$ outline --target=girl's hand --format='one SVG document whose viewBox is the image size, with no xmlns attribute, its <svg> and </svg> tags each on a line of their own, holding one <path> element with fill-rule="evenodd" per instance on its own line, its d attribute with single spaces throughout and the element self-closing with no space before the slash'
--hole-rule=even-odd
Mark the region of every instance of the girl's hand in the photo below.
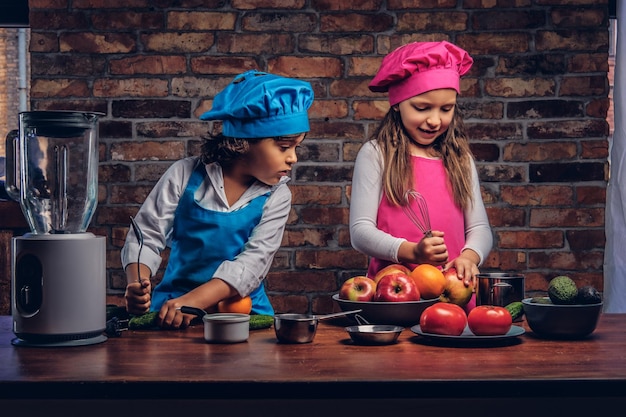
<svg viewBox="0 0 626 417">
<path fill-rule="evenodd" d="M 440 231 L 432 231 L 432 237 L 424 237 L 415 247 L 415 254 L 416 263 L 420 264 L 427 263 L 435 266 L 444 265 L 448 260 L 448 252 L 443 238 L 444 233 Z"/>
<path fill-rule="evenodd" d="M 129 314 L 138 315 L 144 314 L 148 312 L 151 304 L 151 283 L 149 279 L 145 279 L 140 282 L 133 282 L 127 285 L 124 296 L 126 305 L 126 309 Z"/>
<path fill-rule="evenodd" d="M 458 278 L 462 280 L 467 287 L 471 286 L 475 291 L 477 288 L 477 275 L 479 274 L 479 270 L 477 266 L 477 262 L 471 258 L 478 256 L 472 256 L 474 251 L 464 251 L 461 255 L 449 263 L 444 266 L 444 271 L 452 267 L 456 269 Z"/>
</svg>

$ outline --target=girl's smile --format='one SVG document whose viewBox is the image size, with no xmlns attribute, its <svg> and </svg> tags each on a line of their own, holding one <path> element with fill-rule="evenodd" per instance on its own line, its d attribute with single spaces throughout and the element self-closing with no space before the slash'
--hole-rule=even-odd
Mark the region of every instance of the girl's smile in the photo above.
<svg viewBox="0 0 626 417">
<path fill-rule="evenodd" d="M 418 155 L 424 155 L 424 150 L 419 148 L 429 147 L 443 133 L 447 130 L 453 118 L 456 105 L 457 94 L 454 89 L 439 89 L 437 90 L 432 90 L 399 103 L 396 108 L 400 113 L 403 126 L 413 142 L 412 152 Z"/>
</svg>

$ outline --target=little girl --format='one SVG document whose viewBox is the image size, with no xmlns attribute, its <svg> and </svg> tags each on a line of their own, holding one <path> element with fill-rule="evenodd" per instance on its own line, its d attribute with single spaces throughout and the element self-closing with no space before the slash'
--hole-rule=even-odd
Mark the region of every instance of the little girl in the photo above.
<svg viewBox="0 0 626 417">
<path fill-rule="evenodd" d="M 481 194 L 477 172 L 457 104 L 457 96 L 460 92 L 460 77 L 469 71 L 473 61 L 466 51 L 448 42 L 417 42 L 402 46 L 385 57 L 377 74 L 368 87 L 375 92 L 388 92 L 391 107 L 369 141 L 364 144 L 357 155 L 352 183 L 350 214 L 350 231 L 353 248 L 371 257 L 368 272 L 370 278 L 389 263 L 403 263 L 412 270 L 417 264 L 427 263 L 447 269 L 454 267 L 466 286 L 476 287 L 477 269 L 492 248 L 492 235 Z M 405 197 L 411 189 L 424 196 L 432 230 L 431 234 L 426 234 L 410 221 L 404 210 L 407 203 L 419 217 L 419 206 Z"/>
<path fill-rule="evenodd" d="M 148 311 L 158 311 L 158 324 L 165 328 L 186 328 L 194 316 L 181 313 L 179 308 L 184 305 L 211 311 L 222 300 L 235 296 L 252 296 L 252 314 L 274 315 L 273 309 L 265 292 L 263 282 L 281 242 L 291 205 L 291 193 L 286 183 L 293 164 L 297 162 L 296 151 L 309 129 L 308 110 L 313 100 L 313 92 L 309 83 L 252 70 L 238 76 L 214 98 L 212 109 L 199 117 L 203 120 L 222 120 L 222 134 L 205 139 L 201 157 L 191 157 L 176 162 L 165 172 L 140 209 L 135 220 L 144 243 L 141 247 L 136 233 L 129 232 L 121 255 L 127 278 L 125 297 L 127 311 L 132 314 L 142 314 Z M 168 263 L 162 280 L 153 290 L 150 279 L 162 263 L 161 253 L 167 245 L 171 247 Z"/>
</svg>

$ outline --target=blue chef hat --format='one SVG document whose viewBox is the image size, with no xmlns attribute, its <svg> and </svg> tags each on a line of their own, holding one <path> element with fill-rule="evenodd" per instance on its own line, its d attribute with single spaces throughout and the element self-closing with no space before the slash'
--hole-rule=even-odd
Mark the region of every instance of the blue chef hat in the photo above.
<svg viewBox="0 0 626 417">
<path fill-rule="evenodd" d="M 221 120 L 223 125 L 222 131 L 225 136 L 239 138 L 261 138 L 283 136 L 308 132 L 310 128 L 307 111 L 312 103 L 314 95 L 311 85 L 307 82 L 275 75 L 254 70 L 250 70 L 238 76 L 222 91 L 215 96 L 212 109 L 199 116 L 201 120 Z"/>
</svg>

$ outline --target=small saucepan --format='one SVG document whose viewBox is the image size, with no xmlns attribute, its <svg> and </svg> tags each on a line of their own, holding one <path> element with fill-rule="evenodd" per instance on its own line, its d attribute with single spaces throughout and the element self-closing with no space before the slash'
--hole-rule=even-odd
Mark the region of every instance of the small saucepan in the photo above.
<svg viewBox="0 0 626 417">
<path fill-rule="evenodd" d="M 201 318 L 204 324 L 204 340 L 210 343 L 238 343 L 247 341 L 249 336 L 249 327 L 250 317 L 248 314 L 232 313 L 217 313 L 209 314 L 201 309 L 193 307 L 184 306 L 180 308 L 181 313 L 193 314 Z"/>
<path fill-rule="evenodd" d="M 399 336 L 404 329 L 403 327 L 395 325 L 370 324 L 361 316 L 357 314 L 355 318 L 360 325 L 350 326 L 345 328 L 351 338 L 355 344 L 370 345 L 386 345 L 396 343 Z"/>
<path fill-rule="evenodd" d="M 290 313 L 278 314 L 274 316 L 274 327 L 276 336 L 279 342 L 288 343 L 309 343 L 313 341 L 317 328 L 319 320 L 321 320 L 353 314 L 363 311 L 359 308 L 358 310 L 348 311 L 323 315 L 314 315 Z"/>
</svg>

